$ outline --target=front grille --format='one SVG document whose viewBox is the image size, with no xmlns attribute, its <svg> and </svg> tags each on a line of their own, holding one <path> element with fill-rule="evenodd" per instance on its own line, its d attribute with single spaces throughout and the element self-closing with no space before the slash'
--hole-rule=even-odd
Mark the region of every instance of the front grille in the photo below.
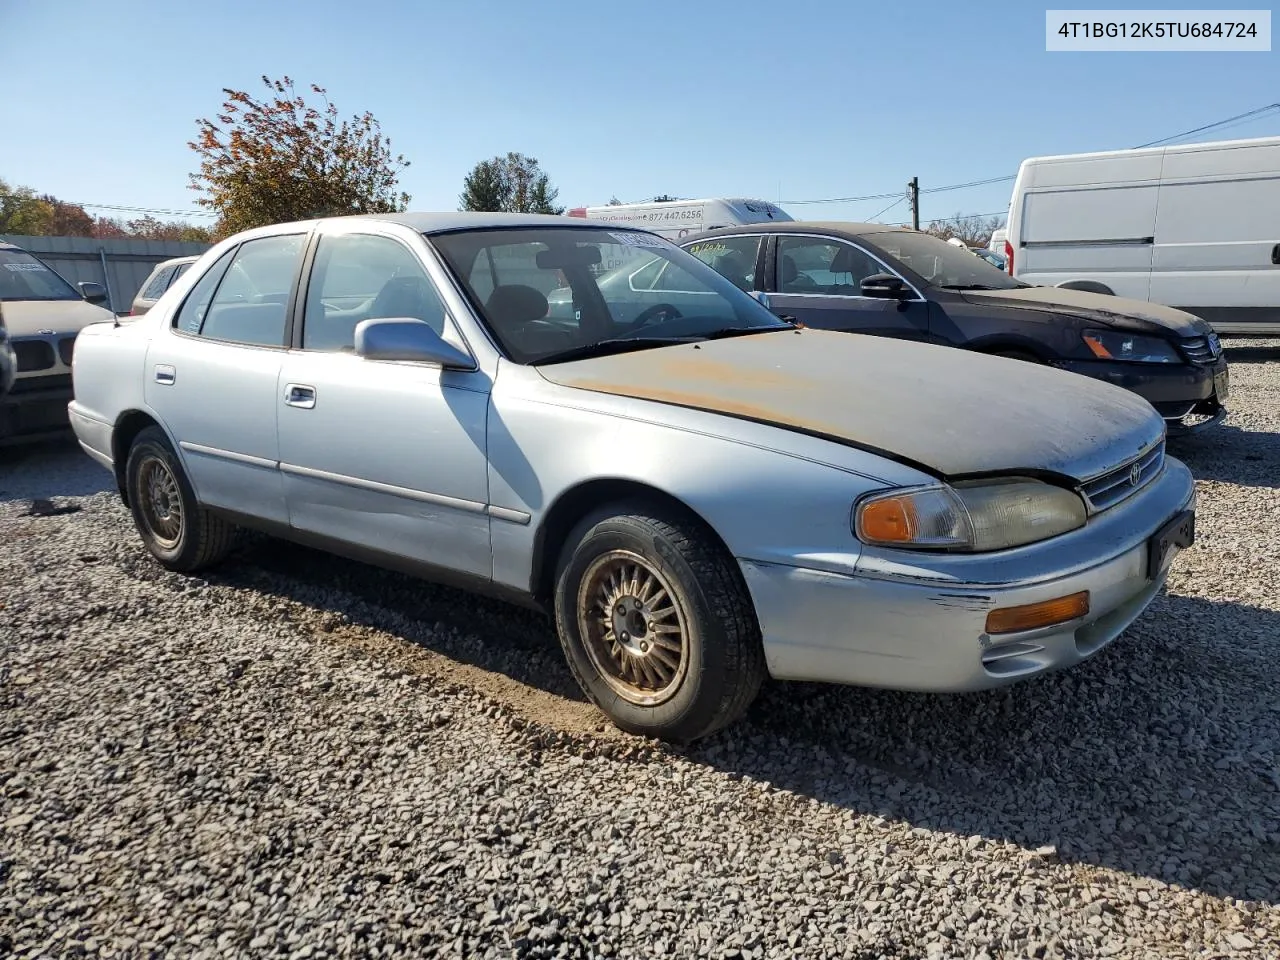
<svg viewBox="0 0 1280 960">
<path fill-rule="evenodd" d="M 76 337 L 70 337 L 61 339 L 58 344 L 58 354 L 63 364 L 69 367 L 72 363 Z"/>
<path fill-rule="evenodd" d="M 35 339 L 14 339 L 12 344 L 17 360 L 17 372 L 21 373 L 51 368 L 55 365 L 55 356 L 53 348 L 47 341 Z"/>
<path fill-rule="evenodd" d="M 1158 444 L 1139 456 L 1112 470 L 1083 484 L 1081 490 L 1092 510 L 1098 512 L 1114 506 L 1131 496 L 1155 478 L 1162 471 L 1166 445 L 1162 439 Z"/>
<path fill-rule="evenodd" d="M 1183 352 L 1192 362 L 1206 364 L 1215 362 L 1221 354 L 1221 345 L 1217 334 L 1210 334 L 1206 336 L 1202 336 L 1182 339 L 1179 344 Z"/>
</svg>

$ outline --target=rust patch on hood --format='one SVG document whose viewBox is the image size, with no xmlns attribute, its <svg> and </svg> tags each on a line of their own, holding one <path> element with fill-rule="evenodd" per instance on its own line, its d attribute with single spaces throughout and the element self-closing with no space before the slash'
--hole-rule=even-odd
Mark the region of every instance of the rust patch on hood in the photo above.
<svg viewBox="0 0 1280 960">
<path fill-rule="evenodd" d="M 944 347 L 878 337 L 810 330 L 779 332 L 637 351 L 538 367 L 539 375 L 560 386 L 688 407 L 808 433 L 867 450 L 947 476 L 1020 471 L 1046 472 L 1081 479 L 1097 475 L 1137 455 L 1163 436 L 1163 422 L 1147 402 L 1126 390 L 1056 369 Z"/>
</svg>

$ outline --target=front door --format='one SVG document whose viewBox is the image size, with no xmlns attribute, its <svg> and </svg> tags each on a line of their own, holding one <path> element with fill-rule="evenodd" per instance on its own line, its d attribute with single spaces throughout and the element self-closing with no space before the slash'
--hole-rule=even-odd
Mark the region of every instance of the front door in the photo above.
<svg viewBox="0 0 1280 960">
<path fill-rule="evenodd" d="M 199 502 L 282 523 L 288 522 L 283 489 L 278 469 L 276 388 L 285 352 L 286 318 L 307 238 L 305 233 L 251 239 L 225 253 L 198 281 L 167 328 L 150 342 L 146 362 L 145 398 L 172 432 Z"/>
<path fill-rule="evenodd" d="M 777 237 L 770 305 L 776 314 L 792 317 L 810 327 L 921 340 L 929 339 L 929 304 L 917 298 L 903 301 L 866 297 L 861 292 L 861 282 L 868 276 L 894 272 L 852 242 L 821 236 L 783 235 Z"/>
<path fill-rule="evenodd" d="M 490 383 L 485 373 L 448 370 L 429 364 L 368 360 L 354 355 L 354 329 L 362 319 L 411 318 L 425 321 L 448 338 L 454 336 L 443 304 L 418 252 L 407 242 L 393 236 L 362 233 L 330 233 L 320 238 L 305 295 L 301 328 L 283 364 L 277 398 L 281 466 L 292 527 L 378 551 L 487 578 L 491 576 L 486 447 L 486 422 Z"/>
</svg>

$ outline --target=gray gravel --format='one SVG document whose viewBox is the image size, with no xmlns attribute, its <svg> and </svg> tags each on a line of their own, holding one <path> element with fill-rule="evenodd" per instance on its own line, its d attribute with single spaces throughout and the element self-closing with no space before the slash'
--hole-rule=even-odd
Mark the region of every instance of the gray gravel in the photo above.
<svg viewBox="0 0 1280 960">
<path fill-rule="evenodd" d="M 903 957 L 1277 957 L 1280 947 L 1280 349 L 1233 349 L 1233 415 L 1220 431 L 1175 446 L 1200 478 L 1200 544 L 1176 562 L 1168 592 L 1119 642 L 1079 669 L 987 694 L 952 698 L 774 683 L 741 725 L 684 752 L 652 745 L 607 728 L 576 693 L 548 624 L 534 615 L 264 539 L 252 542 L 208 580 L 169 575 L 145 557 L 105 473 L 68 445 L 0 451 L 0 952 L 28 956 Z"/>
</svg>

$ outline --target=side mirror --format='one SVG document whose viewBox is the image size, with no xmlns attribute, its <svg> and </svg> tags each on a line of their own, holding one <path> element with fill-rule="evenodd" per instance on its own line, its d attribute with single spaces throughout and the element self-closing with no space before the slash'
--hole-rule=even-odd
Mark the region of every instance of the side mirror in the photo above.
<svg viewBox="0 0 1280 960">
<path fill-rule="evenodd" d="M 447 369 L 475 369 L 476 365 L 471 356 L 447 342 L 426 322 L 410 318 L 392 318 L 388 319 L 367 319 L 356 325 L 354 333 L 354 350 L 357 355 L 370 360 L 408 361 L 435 364 Z"/>
<path fill-rule="evenodd" d="M 862 280 L 860 285 L 861 295 L 871 298 L 900 300 L 910 298 L 913 293 L 901 278 L 888 274 L 874 274 Z"/>
<path fill-rule="evenodd" d="M 771 310 L 771 306 L 770 299 L 767 293 L 762 291 L 750 291 L 749 294 L 752 298 L 756 300 L 766 309 Z"/>
<path fill-rule="evenodd" d="M 99 283 L 92 281 L 82 281 L 77 284 L 83 298 L 88 302 L 92 304 L 101 304 L 107 301 L 108 297 L 105 288 Z"/>
</svg>

